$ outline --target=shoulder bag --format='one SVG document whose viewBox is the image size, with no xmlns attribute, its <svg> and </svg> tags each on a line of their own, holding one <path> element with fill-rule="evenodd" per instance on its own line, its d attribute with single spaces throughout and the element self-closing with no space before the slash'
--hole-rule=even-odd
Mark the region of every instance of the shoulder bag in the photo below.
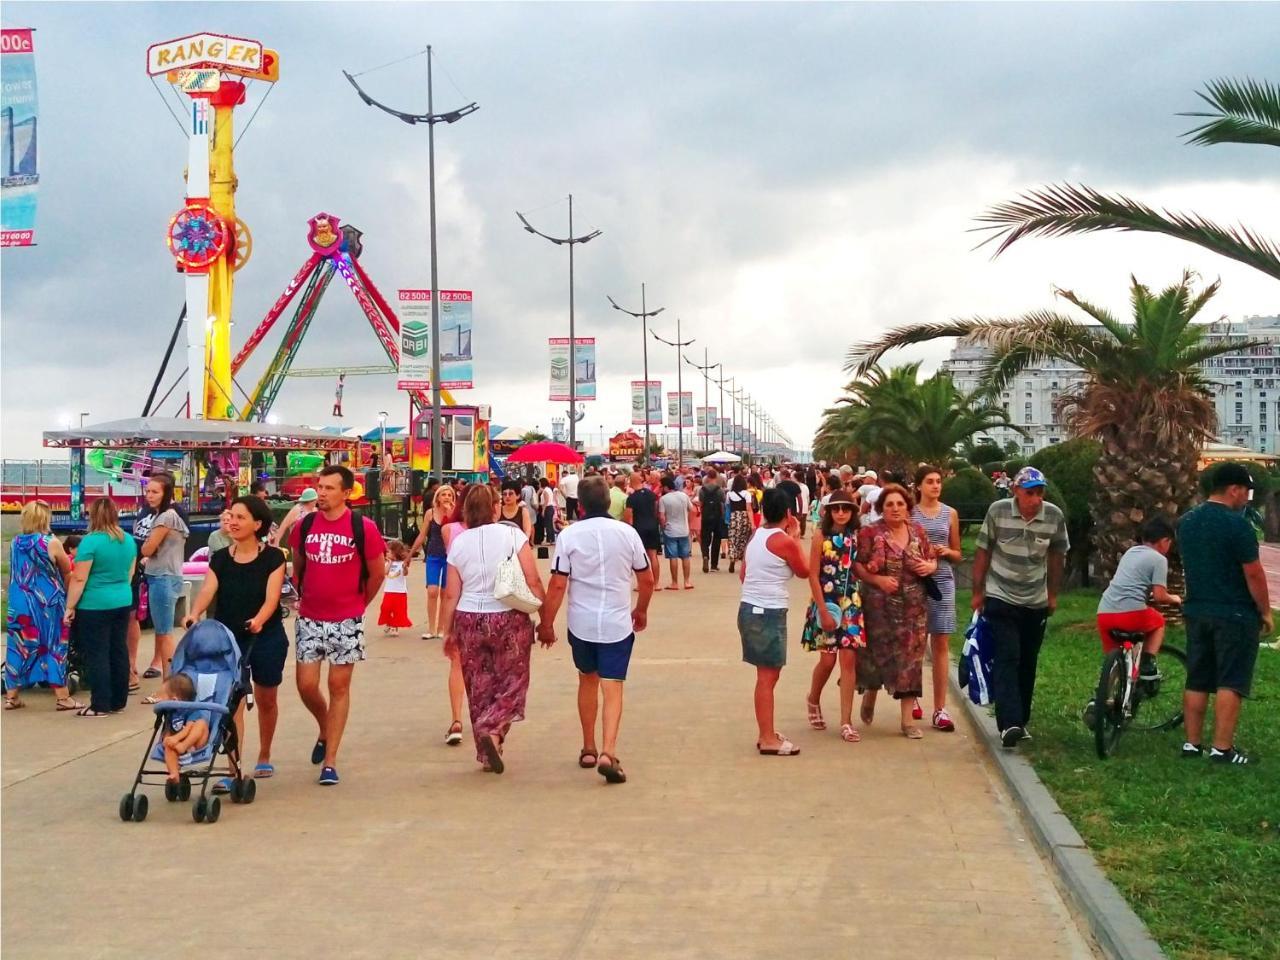
<svg viewBox="0 0 1280 960">
<path fill-rule="evenodd" d="M 508 556 L 499 562 L 495 573 L 494 590 L 494 598 L 508 608 L 526 613 L 533 613 L 540 609 L 542 602 L 534 595 L 527 582 L 517 555 L 517 531 L 511 529 L 512 545 Z M 481 534 L 483 547 L 483 531 Z"/>
</svg>

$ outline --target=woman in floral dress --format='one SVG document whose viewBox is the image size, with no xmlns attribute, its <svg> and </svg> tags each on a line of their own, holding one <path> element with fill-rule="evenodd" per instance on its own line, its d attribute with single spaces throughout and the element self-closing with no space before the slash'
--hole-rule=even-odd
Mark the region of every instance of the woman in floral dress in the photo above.
<svg viewBox="0 0 1280 960">
<path fill-rule="evenodd" d="M 729 531 L 729 571 L 734 573 L 736 564 L 743 560 L 747 546 L 753 532 L 753 518 L 755 514 L 755 499 L 748 487 L 746 478 L 740 472 L 733 480 L 732 487 L 726 498 L 727 505 L 730 512 Z"/>
<path fill-rule="evenodd" d="M 809 579 L 813 602 L 808 612 L 800 641 L 806 649 L 820 653 L 813 671 L 807 702 L 808 724 L 815 729 L 825 729 L 820 703 L 821 693 L 838 661 L 840 669 L 841 738 L 847 742 L 858 742 L 861 734 L 852 723 L 852 711 L 856 680 L 856 649 L 865 646 L 858 583 L 853 571 L 858 524 L 855 501 L 848 492 L 841 490 L 832 494 L 823 507 L 821 524 L 813 538 Z"/>
<path fill-rule="evenodd" d="M 913 740 L 924 736 L 912 718 L 915 701 L 922 693 L 922 667 L 927 638 L 927 598 L 923 578 L 934 574 L 939 566 L 925 530 L 909 519 L 913 501 L 910 493 L 897 483 L 884 485 L 877 504 L 882 519 L 860 530 L 854 572 L 861 584 L 867 647 L 858 657 L 858 686 L 866 691 L 860 713 L 864 724 L 872 723 L 876 693 L 882 685 L 900 704 L 902 734 Z"/>
</svg>

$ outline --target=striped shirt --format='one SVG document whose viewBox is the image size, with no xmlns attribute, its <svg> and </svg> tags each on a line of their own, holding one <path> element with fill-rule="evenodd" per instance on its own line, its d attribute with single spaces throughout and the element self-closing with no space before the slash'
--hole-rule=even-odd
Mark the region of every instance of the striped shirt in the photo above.
<svg viewBox="0 0 1280 960">
<path fill-rule="evenodd" d="M 1050 550 L 1065 553 L 1070 546 L 1064 515 L 1058 507 L 1043 501 L 1038 512 L 1031 520 L 1024 520 L 1016 507 L 1016 499 L 998 499 L 990 506 L 977 538 L 977 548 L 987 552 L 990 557 L 985 586 L 986 595 L 1020 607 L 1042 608 L 1048 605 L 1047 578 L 1047 555 Z"/>
</svg>

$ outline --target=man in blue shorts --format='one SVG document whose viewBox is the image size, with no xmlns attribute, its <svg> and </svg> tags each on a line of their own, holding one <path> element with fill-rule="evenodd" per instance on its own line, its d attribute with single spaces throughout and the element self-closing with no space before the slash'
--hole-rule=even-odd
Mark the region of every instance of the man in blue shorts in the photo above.
<svg viewBox="0 0 1280 960">
<path fill-rule="evenodd" d="M 609 516 L 610 494 L 606 479 L 593 475 L 582 479 L 577 493 L 586 518 L 566 528 L 557 539 L 550 582 L 540 615 L 538 639 L 546 645 L 555 642 L 554 619 L 567 593 L 568 597 L 568 638 L 579 677 L 578 706 L 583 736 L 579 767 L 595 768 L 611 785 L 627 781 L 615 749 L 623 706 L 623 688 L 636 633 L 645 629 L 653 585 L 646 548 L 634 528 Z M 595 728 L 601 694 L 603 698 L 602 751 L 596 748 Z M 634 609 L 630 606 L 633 574 L 639 589 Z"/>
<path fill-rule="evenodd" d="M 693 501 L 682 491 L 676 488 L 674 477 L 665 473 L 661 480 L 662 495 L 658 503 L 660 525 L 663 537 L 664 553 L 670 564 L 671 583 L 666 590 L 679 590 L 679 572 L 683 573 L 684 590 L 693 589 L 691 578 L 691 552 L 690 519 L 694 509 Z"/>
</svg>

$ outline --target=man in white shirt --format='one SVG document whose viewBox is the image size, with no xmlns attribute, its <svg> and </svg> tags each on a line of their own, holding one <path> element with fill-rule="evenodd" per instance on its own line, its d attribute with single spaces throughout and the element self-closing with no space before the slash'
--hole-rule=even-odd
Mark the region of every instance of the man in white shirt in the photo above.
<svg viewBox="0 0 1280 960">
<path fill-rule="evenodd" d="M 876 471 L 868 469 L 864 474 L 864 482 L 856 491 L 861 504 L 862 523 L 867 524 L 876 523 L 880 518 L 876 505 L 882 488 Z"/>
<path fill-rule="evenodd" d="M 579 479 L 575 472 L 567 468 L 559 481 L 559 489 L 565 500 L 565 517 L 566 523 L 571 523 L 578 518 L 578 495 Z"/>
<path fill-rule="evenodd" d="M 579 489 L 586 518 L 563 531 L 557 541 L 550 585 L 540 613 L 539 641 L 554 642 L 554 619 L 564 598 L 568 594 L 568 639 L 579 676 L 578 707 L 583 737 L 578 766 L 585 768 L 595 767 L 610 785 L 627 781 L 615 749 L 623 706 L 623 687 L 636 635 L 647 626 L 647 608 L 653 592 L 653 578 L 644 544 L 631 526 L 608 516 L 610 497 L 607 480 L 594 476 L 582 479 Z M 595 726 L 603 694 L 602 751 L 596 748 Z M 632 574 L 640 587 L 634 610 L 631 606 Z"/>
</svg>

